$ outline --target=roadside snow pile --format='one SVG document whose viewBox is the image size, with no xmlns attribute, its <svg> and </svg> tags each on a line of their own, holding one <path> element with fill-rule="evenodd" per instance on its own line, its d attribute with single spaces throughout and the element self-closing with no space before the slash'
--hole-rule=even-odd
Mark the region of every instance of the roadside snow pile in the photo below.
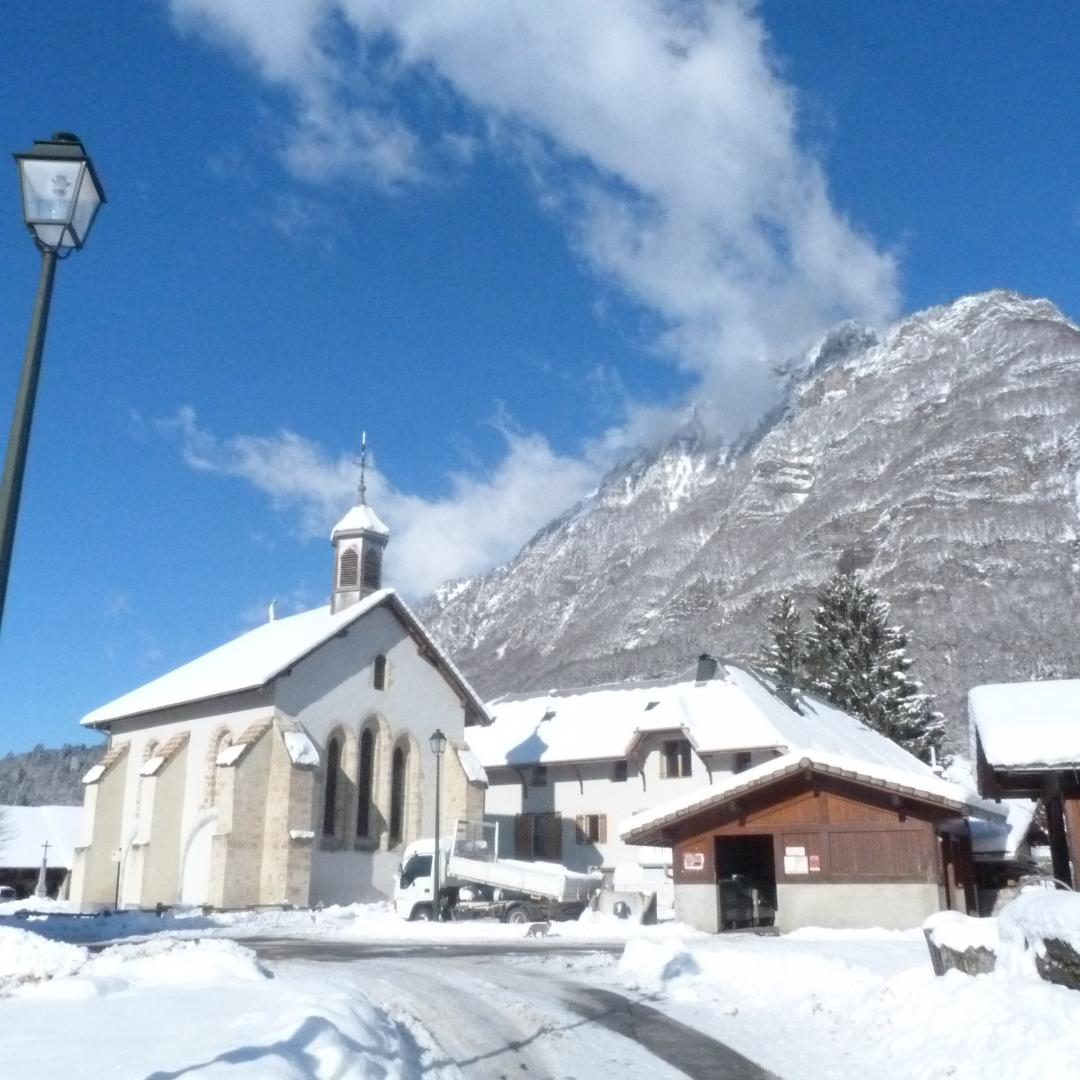
<svg viewBox="0 0 1080 1080">
<path fill-rule="evenodd" d="M 249 949 L 230 940 L 181 940 L 165 938 L 113 946 L 93 957 L 83 948 L 50 942 L 28 931 L 0 930 L 0 955 L 27 977 L 0 1001 L 0 1028 L 4 1033 L 4 1076 L 91 1080 L 120 1076 L 169 1077 L 228 1077 L 238 1080 L 365 1080 L 369 1078 L 454 1077 L 457 1070 L 442 1069 L 423 1046 L 423 1032 L 412 1033 L 367 997 L 355 976 L 329 980 L 318 965 L 281 965 L 272 978 Z"/>
<path fill-rule="evenodd" d="M 983 1080 L 990 1076 L 1024 1080 L 1071 1074 L 1080 1058 L 1080 994 L 1031 978 L 999 974 L 971 977 L 952 970 L 943 977 L 934 976 L 923 941 L 889 942 L 884 936 L 878 943 L 856 939 L 814 943 L 776 938 L 714 939 L 706 943 L 631 940 L 617 969 L 620 980 L 655 999 L 671 1001 L 679 1019 L 687 1018 L 781 1075 L 856 1076 L 869 1071 L 884 1080 Z M 873 954 L 883 950 L 883 963 Z"/>
<path fill-rule="evenodd" d="M 1026 890 L 1003 909 L 998 917 L 1001 945 L 998 956 L 998 970 L 1017 975 L 1036 973 L 1052 982 L 1080 991 L 1080 894 L 1038 888 Z"/>
<path fill-rule="evenodd" d="M 0 996 L 9 993 L 22 984 L 70 974 L 78 970 L 85 962 L 89 954 L 86 949 L 78 946 L 48 940 L 28 931 L 0 926 Z"/>
</svg>

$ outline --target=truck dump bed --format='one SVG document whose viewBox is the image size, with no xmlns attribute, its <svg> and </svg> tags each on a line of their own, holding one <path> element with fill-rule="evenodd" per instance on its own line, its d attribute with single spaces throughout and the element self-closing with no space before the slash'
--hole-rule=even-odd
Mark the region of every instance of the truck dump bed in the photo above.
<svg viewBox="0 0 1080 1080">
<path fill-rule="evenodd" d="M 451 878 L 475 884 L 481 884 L 565 903 L 586 903 L 598 884 L 594 877 L 571 871 L 559 864 L 501 859 L 488 860 L 452 854 L 448 864 L 448 872 Z"/>
</svg>

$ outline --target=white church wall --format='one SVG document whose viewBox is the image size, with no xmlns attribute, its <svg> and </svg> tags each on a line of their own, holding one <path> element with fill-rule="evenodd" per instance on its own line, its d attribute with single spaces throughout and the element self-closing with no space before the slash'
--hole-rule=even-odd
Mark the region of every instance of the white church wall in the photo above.
<svg viewBox="0 0 1080 1080">
<path fill-rule="evenodd" d="M 320 793 L 316 797 L 316 847 L 312 856 L 312 902 L 335 902 L 340 898 L 357 898 L 356 887 L 371 898 L 391 896 L 401 848 L 419 835 L 434 831 L 434 762 L 427 739 L 439 727 L 455 745 L 463 745 L 464 707 L 437 667 L 422 657 L 416 643 L 389 608 L 380 607 L 366 615 L 342 637 L 333 639 L 296 666 L 287 678 L 280 678 L 275 685 L 275 703 L 279 711 L 298 720 L 324 753 L 328 737 L 339 727 L 357 737 L 366 718 L 377 713 L 388 725 L 391 745 L 404 738 L 410 743 L 410 779 L 420 789 L 406 792 L 406 833 L 401 844 L 387 852 L 385 834 L 379 852 L 352 851 L 354 836 L 341 837 L 336 850 L 325 850 L 321 842 Z M 375 689 L 373 672 L 375 657 L 381 654 L 387 658 L 386 689 Z M 389 800 L 388 777 L 376 777 L 376 790 Z M 344 829 L 355 831 L 355 810 L 345 815 Z M 379 768 L 385 772 L 390 763 L 390 753 L 379 753 Z M 447 771 L 448 782 L 460 782 L 460 771 Z M 389 817 L 389 805 L 379 806 L 384 816 Z M 318 783 L 324 783 L 324 770 L 320 770 Z"/>
</svg>

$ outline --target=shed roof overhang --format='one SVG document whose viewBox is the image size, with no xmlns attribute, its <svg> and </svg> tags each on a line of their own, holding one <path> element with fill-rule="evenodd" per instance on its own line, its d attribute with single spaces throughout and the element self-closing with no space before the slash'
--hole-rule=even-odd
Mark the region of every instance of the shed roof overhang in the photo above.
<svg viewBox="0 0 1080 1080">
<path fill-rule="evenodd" d="M 797 775 L 815 775 L 839 778 L 860 786 L 879 791 L 886 791 L 899 798 L 955 812 L 959 819 L 973 812 L 970 804 L 900 783 L 885 780 L 860 771 L 856 768 L 848 768 L 825 762 L 815 761 L 805 756 L 783 767 L 712 794 L 706 791 L 693 804 L 675 809 L 669 814 L 651 818 L 640 826 L 623 829 L 620 835 L 624 843 L 657 846 L 665 846 L 673 842 L 672 830 L 687 823 L 701 814 L 732 803 L 749 794 L 759 792 Z M 999 815 L 984 810 L 982 815 L 990 818 L 1005 817 L 1004 811 Z"/>
</svg>

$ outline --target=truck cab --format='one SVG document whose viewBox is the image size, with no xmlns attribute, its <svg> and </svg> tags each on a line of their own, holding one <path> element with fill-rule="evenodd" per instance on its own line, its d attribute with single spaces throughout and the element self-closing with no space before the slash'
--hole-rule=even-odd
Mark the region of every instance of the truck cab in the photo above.
<svg viewBox="0 0 1080 1080">
<path fill-rule="evenodd" d="M 395 911 L 400 917 L 411 920 L 430 920 L 434 918 L 433 879 L 434 841 L 430 838 L 416 841 L 406 847 L 395 883 L 394 894 Z M 445 882 L 446 847 L 441 847 L 440 860 L 443 865 L 443 878 Z"/>
</svg>

